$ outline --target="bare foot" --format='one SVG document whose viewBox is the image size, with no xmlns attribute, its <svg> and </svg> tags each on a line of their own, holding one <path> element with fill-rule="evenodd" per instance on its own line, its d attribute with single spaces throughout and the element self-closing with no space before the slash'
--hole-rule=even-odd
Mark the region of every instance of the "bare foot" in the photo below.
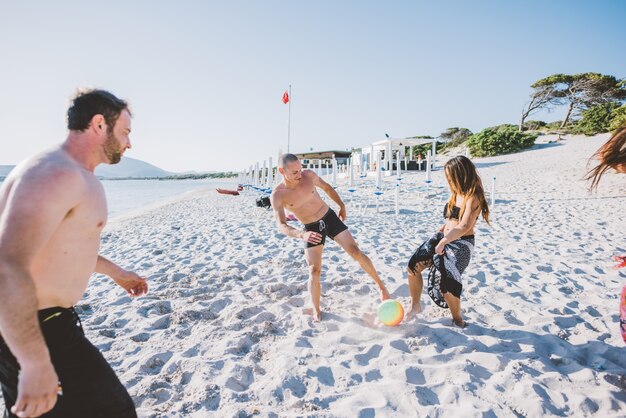
<svg viewBox="0 0 626 418">
<path fill-rule="evenodd" d="M 453 319 L 452 322 L 452 324 L 460 328 L 466 328 L 467 324 L 463 319 Z"/>
<path fill-rule="evenodd" d="M 413 318 L 422 311 L 421 305 L 419 303 L 411 306 L 411 308 L 405 316 L 404 320 L 407 321 Z"/>
<path fill-rule="evenodd" d="M 314 323 L 315 322 L 321 322 L 322 318 L 322 312 L 320 311 L 314 311 L 313 316 Z"/>
<path fill-rule="evenodd" d="M 305 308 L 301 311 L 306 315 L 311 315 L 313 319 L 313 322 L 320 322 L 322 318 L 322 314 L 321 310 L 319 311 L 313 308 Z"/>
</svg>

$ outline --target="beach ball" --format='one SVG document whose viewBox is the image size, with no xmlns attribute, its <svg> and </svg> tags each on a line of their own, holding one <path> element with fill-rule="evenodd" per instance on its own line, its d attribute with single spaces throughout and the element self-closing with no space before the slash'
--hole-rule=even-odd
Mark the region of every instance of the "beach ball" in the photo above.
<svg viewBox="0 0 626 418">
<path fill-rule="evenodd" d="M 404 316 L 404 310 L 401 304 L 395 300 L 389 299 L 384 301 L 379 305 L 378 310 L 378 317 L 381 322 L 386 325 L 391 326 L 397 326 L 402 320 Z"/>
</svg>

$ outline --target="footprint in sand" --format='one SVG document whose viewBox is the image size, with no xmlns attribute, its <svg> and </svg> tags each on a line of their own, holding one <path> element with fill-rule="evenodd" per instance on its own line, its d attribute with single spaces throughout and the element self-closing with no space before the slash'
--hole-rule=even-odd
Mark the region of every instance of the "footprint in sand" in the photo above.
<svg viewBox="0 0 626 418">
<path fill-rule="evenodd" d="M 171 319 L 170 315 L 166 315 L 156 320 L 150 327 L 150 329 L 162 330 L 167 329 L 170 327 L 171 323 Z"/>
<path fill-rule="evenodd" d="M 299 297 L 293 297 L 286 302 L 289 304 L 295 307 L 303 307 L 305 303 L 305 301 L 303 298 Z"/>
<path fill-rule="evenodd" d="M 235 316 L 237 319 L 244 320 L 250 319 L 252 317 L 262 312 L 263 308 L 256 306 L 252 307 L 245 308 L 236 313 Z"/>
<path fill-rule="evenodd" d="M 301 398 L 306 395 L 307 389 L 303 382 L 298 378 L 292 376 L 285 380 L 282 386 L 281 390 L 289 390 L 295 397 Z"/>
<path fill-rule="evenodd" d="M 376 381 L 382 379 L 382 374 L 381 376 L 380 370 L 376 369 L 365 373 L 365 381 L 368 382 Z"/>
<path fill-rule="evenodd" d="M 95 318 L 91 321 L 91 325 L 93 326 L 95 325 L 99 325 L 103 323 L 107 320 L 108 316 L 106 315 L 102 315 Z"/>
<path fill-rule="evenodd" d="M 356 355 L 355 358 L 359 365 L 363 366 L 367 366 L 372 359 L 377 358 L 382 350 L 382 346 L 377 344 L 371 346 L 369 350 L 365 353 Z"/>
<path fill-rule="evenodd" d="M 310 370 L 306 373 L 308 377 L 316 377 L 321 384 L 327 386 L 335 386 L 335 381 L 334 376 L 331 369 L 328 367 L 320 367 L 315 371 Z"/>
<path fill-rule="evenodd" d="M 115 330 L 111 329 L 101 329 L 103 330 L 99 330 L 99 334 L 108 338 L 114 338 L 116 337 L 116 333 Z"/>
<path fill-rule="evenodd" d="M 295 347 L 304 348 L 313 348 L 311 344 L 309 342 L 307 338 L 303 337 L 298 337 L 295 344 Z"/>
<path fill-rule="evenodd" d="M 168 314 L 172 312 L 171 301 L 159 301 L 155 303 L 150 305 L 140 307 L 136 312 L 145 317 L 152 315 L 161 315 Z"/>
<path fill-rule="evenodd" d="M 249 334 L 239 339 L 237 343 L 235 343 L 232 347 L 227 350 L 227 352 L 238 356 L 243 356 L 250 352 L 253 346 L 259 342 L 259 337 L 253 334 Z"/>
<path fill-rule="evenodd" d="M 407 353 L 411 353 L 411 351 L 407 344 L 404 340 L 395 340 L 390 343 L 390 346 L 402 352 Z"/>
<path fill-rule="evenodd" d="M 422 386 L 418 386 L 415 392 L 417 399 L 418 403 L 423 406 L 435 405 L 439 405 L 440 403 L 439 399 L 436 393 L 430 389 L 426 387 Z"/>
<path fill-rule="evenodd" d="M 406 378 L 406 382 L 409 384 L 418 385 L 422 385 L 426 383 L 426 380 L 424 375 L 419 369 L 410 367 L 412 368 L 408 368 L 405 372 Z"/>
<path fill-rule="evenodd" d="M 145 333 L 141 333 L 131 336 L 130 338 L 132 341 L 140 343 L 141 342 L 145 342 L 149 340 L 151 334 L 143 332 Z"/>
<path fill-rule="evenodd" d="M 370 290 L 370 289 L 367 285 L 363 285 L 355 290 L 355 293 L 359 295 L 365 295 L 369 294 Z"/>
<path fill-rule="evenodd" d="M 251 367 L 245 366 L 236 365 L 231 372 L 231 373 L 224 386 L 236 392 L 241 392 L 246 391 L 249 387 L 254 381 L 254 375 L 253 371 Z"/>
<path fill-rule="evenodd" d="M 157 354 L 151 357 L 143 363 L 140 367 L 141 370 L 148 374 L 153 375 L 159 374 L 163 367 L 172 356 L 172 352 L 164 352 L 166 353 Z"/>
</svg>

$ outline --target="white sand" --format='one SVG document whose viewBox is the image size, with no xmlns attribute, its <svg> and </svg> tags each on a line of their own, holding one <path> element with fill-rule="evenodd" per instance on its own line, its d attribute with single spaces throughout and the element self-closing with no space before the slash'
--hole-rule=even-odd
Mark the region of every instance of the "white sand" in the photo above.
<svg viewBox="0 0 626 418">
<path fill-rule="evenodd" d="M 102 254 L 151 278 L 149 296 L 130 301 L 110 280 L 95 276 L 79 308 L 89 337 L 101 349 L 133 396 L 142 417 L 297 417 L 395 417 L 624 416 L 626 412 L 626 352 L 618 328 L 618 296 L 626 274 L 612 270 L 611 256 L 626 253 L 626 175 L 607 174 L 596 194 L 589 194 L 582 178 L 587 158 L 607 139 L 603 137 L 570 139 L 513 155 L 475 160 L 488 191 L 493 176 L 497 176 L 497 200 L 491 228 L 481 220 L 476 229 L 476 254 L 464 277 L 463 310 L 469 326 L 463 330 L 449 326 L 449 312 L 435 306 L 425 292 L 421 300 L 425 310 L 417 319 L 394 328 L 382 326 L 376 319 L 377 295 L 373 283 L 333 241 L 326 246 L 322 276 L 322 306 L 326 313 L 323 323 L 313 323 L 308 315 L 307 271 L 300 242 L 278 234 L 270 211 L 255 207 L 252 191 L 238 197 L 203 192 L 136 217 L 116 221 L 108 225 L 102 238 Z M 358 189 L 351 198 L 343 175 L 337 190 L 348 203 L 348 224 L 361 247 L 372 259 L 392 294 L 408 307 L 405 266 L 414 249 L 442 224 L 443 199 L 419 197 L 417 187 L 423 184 L 424 174 L 411 174 L 402 181 L 400 216 L 393 214 L 394 177 L 385 179 L 386 189 L 378 214 L 373 202 L 373 179 L 357 180 Z M 442 171 L 433 172 L 434 191 L 443 192 Z"/>
</svg>

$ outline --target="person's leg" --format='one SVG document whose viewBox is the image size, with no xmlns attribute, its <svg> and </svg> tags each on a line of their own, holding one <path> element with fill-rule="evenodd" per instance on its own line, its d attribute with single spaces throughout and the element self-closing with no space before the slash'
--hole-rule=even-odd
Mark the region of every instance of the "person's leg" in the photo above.
<svg viewBox="0 0 626 418">
<path fill-rule="evenodd" d="M 455 296 L 451 292 L 447 292 L 442 294 L 451 312 L 453 319 L 453 323 L 463 329 L 466 325 L 461 313 L 461 302 L 460 298 Z"/>
<path fill-rule="evenodd" d="M 411 300 L 411 307 L 405 318 L 409 319 L 422 311 L 420 300 L 423 287 L 422 271 L 430 265 L 431 263 L 427 261 L 416 263 L 414 269 L 409 266 L 407 270 L 408 272 L 408 283 Z"/>
<path fill-rule="evenodd" d="M 305 248 L 305 257 L 309 270 L 309 276 L 308 287 L 314 311 L 314 317 L 317 321 L 321 321 L 321 310 L 320 306 L 321 292 L 321 285 L 320 280 L 322 260 L 322 256 L 324 245 L 318 245 L 313 247 Z"/>
<path fill-rule="evenodd" d="M 135 406 L 130 396 L 98 349 L 91 344 L 85 337 L 81 327 L 77 325 L 77 317 L 70 314 L 65 313 L 60 317 L 56 318 L 44 324 L 42 330 L 50 351 L 51 359 L 59 377 L 63 392 L 53 410 L 41 417 L 54 418 L 81 416 L 88 417 L 103 417 L 136 418 Z"/>
<path fill-rule="evenodd" d="M 372 262 L 359 248 L 349 230 L 345 230 L 333 238 L 352 258 L 356 260 L 364 271 L 374 280 L 378 287 L 381 299 L 383 301 L 390 298 L 389 293 L 379 276 Z"/>
</svg>

